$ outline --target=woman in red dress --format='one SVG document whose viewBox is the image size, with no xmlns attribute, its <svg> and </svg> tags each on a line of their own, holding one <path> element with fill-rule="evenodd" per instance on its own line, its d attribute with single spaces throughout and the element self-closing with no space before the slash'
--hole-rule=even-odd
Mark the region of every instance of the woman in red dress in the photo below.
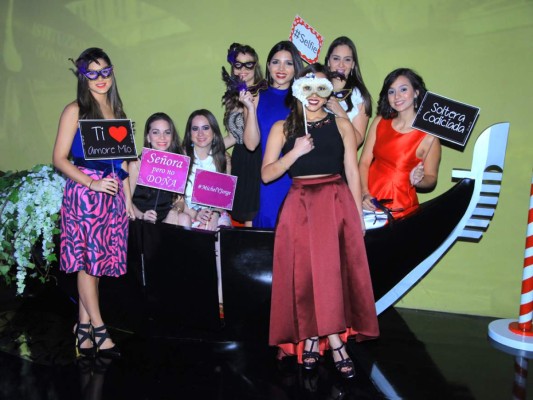
<svg viewBox="0 0 533 400">
<path fill-rule="evenodd" d="M 436 186 L 441 154 L 440 140 L 433 136 L 412 128 L 417 109 L 427 90 L 422 78 L 411 69 L 401 68 L 393 71 L 385 78 L 378 102 L 378 115 L 371 124 L 359 163 L 359 168 L 361 176 L 363 209 L 370 211 L 377 211 L 373 199 L 386 202 L 386 207 L 392 211 L 395 218 L 402 217 L 414 212 L 418 207 L 417 189 L 431 190 Z"/>
</svg>

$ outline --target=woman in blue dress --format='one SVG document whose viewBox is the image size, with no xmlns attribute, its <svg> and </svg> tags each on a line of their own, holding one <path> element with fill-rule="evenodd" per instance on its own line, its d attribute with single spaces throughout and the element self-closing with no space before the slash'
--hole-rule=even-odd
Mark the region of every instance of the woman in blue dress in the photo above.
<svg viewBox="0 0 533 400">
<path fill-rule="evenodd" d="M 274 123 L 280 120 L 285 120 L 289 113 L 289 107 L 291 96 L 290 88 L 295 76 L 303 67 L 302 59 L 293 43 L 289 41 L 280 41 L 270 51 L 267 58 L 267 65 L 266 78 L 269 84 L 268 90 L 261 92 L 257 110 L 257 117 L 260 135 L 255 140 L 261 147 L 262 154 L 264 154 L 269 133 Z M 278 213 L 282 203 L 286 196 L 291 184 L 288 174 L 284 174 L 279 178 L 267 184 L 261 183 L 260 192 L 260 206 L 257 214 L 253 221 L 253 226 L 257 228 L 274 228 L 276 224 Z"/>
</svg>

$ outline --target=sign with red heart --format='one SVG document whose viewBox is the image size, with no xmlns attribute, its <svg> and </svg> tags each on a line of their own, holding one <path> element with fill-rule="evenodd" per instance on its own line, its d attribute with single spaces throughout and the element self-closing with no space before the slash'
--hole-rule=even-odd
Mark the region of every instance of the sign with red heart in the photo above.
<svg viewBox="0 0 533 400">
<path fill-rule="evenodd" d="M 137 155 L 136 150 L 131 120 L 127 119 L 115 119 L 111 120 L 79 120 L 79 128 L 81 136 L 84 155 L 85 160 L 123 159 L 136 159 Z"/>
<path fill-rule="evenodd" d="M 127 129 L 123 126 L 112 126 L 109 128 L 109 132 L 110 136 L 118 142 L 121 143 L 127 135 Z"/>
</svg>

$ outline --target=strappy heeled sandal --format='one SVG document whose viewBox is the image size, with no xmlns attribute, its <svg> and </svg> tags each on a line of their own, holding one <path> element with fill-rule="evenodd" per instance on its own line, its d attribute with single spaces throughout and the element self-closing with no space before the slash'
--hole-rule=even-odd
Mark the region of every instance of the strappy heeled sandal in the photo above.
<svg viewBox="0 0 533 400">
<path fill-rule="evenodd" d="M 318 351 L 318 345 L 319 337 L 315 338 L 311 338 L 307 339 L 311 342 L 311 346 L 309 350 L 304 350 L 302 355 L 302 359 L 303 367 L 307 370 L 312 370 L 317 367 L 320 356 L 320 354 Z M 317 345 L 317 351 L 313 351 L 315 344 Z"/>
<path fill-rule="evenodd" d="M 92 332 L 92 327 L 90 323 L 86 324 L 82 324 L 79 322 L 77 322 L 75 327 L 76 343 L 75 341 L 76 355 L 77 358 L 84 357 L 94 357 L 96 352 L 96 348 Z M 81 348 L 82 344 L 88 340 L 94 345 L 90 347 Z"/>
<path fill-rule="evenodd" d="M 101 345 L 105 342 L 106 339 L 111 339 L 109 334 L 105 325 L 98 327 L 93 327 L 93 331 L 95 343 L 98 350 L 98 356 L 106 357 L 111 358 L 117 359 L 121 357 L 120 351 L 116 343 L 113 347 L 105 349 L 101 349 Z"/>
<path fill-rule="evenodd" d="M 342 359 L 338 361 L 334 361 L 335 366 L 343 378 L 349 379 L 355 376 L 355 370 L 354 365 L 352 361 L 349 357 L 345 358 L 341 351 L 345 346 L 344 342 L 340 347 L 332 350 L 337 352 Z"/>
</svg>

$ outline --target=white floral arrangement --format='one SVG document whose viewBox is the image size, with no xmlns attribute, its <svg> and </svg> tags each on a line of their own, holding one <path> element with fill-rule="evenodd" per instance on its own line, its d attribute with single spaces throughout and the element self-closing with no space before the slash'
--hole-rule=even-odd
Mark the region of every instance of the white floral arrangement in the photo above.
<svg viewBox="0 0 533 400">
<path fill-rule="evenodd" d="M 31 169 L 13 173 L 9 172 L 0 177 L 0 274 L 9 285 L 15 280 L 17 288 L 17 294 L 21 295 L 25 291 L 27 275 L 31 278 L 37 278 L 43 283 L 48 280 L 51 266 L 56 261 L 54 235 L 59 234 L 59 218 L 65 180 L 51 165 L 37 165 Z M 35 252 L 39 252 L 39 257 L 35 257 Z"/>
</svg>

